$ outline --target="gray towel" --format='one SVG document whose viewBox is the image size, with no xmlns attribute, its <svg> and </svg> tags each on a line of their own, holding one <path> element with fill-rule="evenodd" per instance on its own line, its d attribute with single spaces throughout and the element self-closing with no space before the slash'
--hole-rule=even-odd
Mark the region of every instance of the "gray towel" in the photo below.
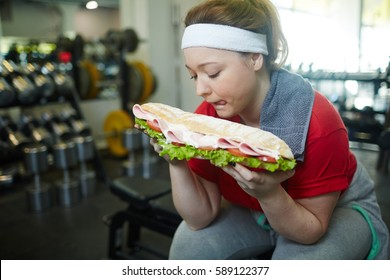
<svg viewBox="0 0 390 280">
<path fill-rule="evenodd" d="M 312 87 L 309 82 L 299 75 L 291 73 L 286 70 L 273 71 L 271 78 L 271 86 L 264 102 L 261 112 L 260 125 L 261 129 L 268 131 L 276 135 L 287 143 L 290 147 L 296 160 L 304 161 L 304 153 L 307 134 L 310 122 L 311 114 L 314 101 L 314 92 Z"/>
</svg>

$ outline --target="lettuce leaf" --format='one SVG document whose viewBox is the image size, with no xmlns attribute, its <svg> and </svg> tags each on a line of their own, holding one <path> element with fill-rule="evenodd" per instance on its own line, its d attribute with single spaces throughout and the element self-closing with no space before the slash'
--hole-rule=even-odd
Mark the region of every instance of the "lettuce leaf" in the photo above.
<svg viewBox="0 0 390 280">
<path fill-rule="evenodd" d="M 147 125 L 146 121 L 136 118 L 135 123 L 151 137 L 157 139 L 158 143 L 162 148 L 162 152 L 160 152 L 160 156 L 168 155 L 170 159 L 187 160 L 196 157 L 208 160 L 213 164 L 220 167 L 226 166 L 230 163 L 241 163 L 249 167 L 264 169 L 273 172 L 279 170 L 285 171 L 293 169 L 296 164 L 295 160 L 280 158 L 274 163 L 262 161 L 255 157 L 245 157 L 235 156 L 223 149 L 209 150 L 202 150 L 190 145 L 178 145 L 167 142 L 163 134 L 152 129 Z"/>
</svg>

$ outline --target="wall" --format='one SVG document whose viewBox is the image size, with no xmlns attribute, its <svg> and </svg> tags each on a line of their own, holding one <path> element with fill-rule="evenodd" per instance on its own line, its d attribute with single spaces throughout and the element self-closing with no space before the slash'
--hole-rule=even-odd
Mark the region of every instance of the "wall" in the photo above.
<svg viewBox="0 0 390 280">
<path fill-rule="evenodd" d="M 74 31 L 79 34 L 81 34 L 85 39 L 90 40 L 95 40 L 101 38 L 105 36 L 108 30 L 112 29 L 115 30 L 120 29 L 119 10 L 104 8 L 91 11 L 84 9 L 78 9 L 74 15 Z"/>
<path fill-rule="evenodd" d="M 189 79 L 189 75 L 184 66 L 184 62 L 182 52 L 180 48 L 181 38 L 184 28 L 183 19 L 188 9 L 200 1 L 198 0 L 165 0 L 161 1 L 149 0 L 150 36 L 148 39 L 150 46 L 151 64 L 157 75 L 159 88 L 152 100 L 180 107 L 185 110 L 192 111 L 202 100 L 195 95 L 193 82 Z"/>
<path fill-rule="evenodd" d="M 89 11 L 77 5 L 71 4 L 52 4 L 32 3 L 17 1 L 12 2 L 10 19 L 4 19 L 2 22 L 2 36 L 21 37 L 39 39 L 46 39 L 53 40 L 57 38 L 59 34 L 70 32 L 75 32 L 80 34 L 87 39 L 94 39 L 98 37 L 104 36 L 108 29 L 120 29 L 119 14 L 118 10 L 105 8 L 93 11 Z"/>
<path fill-rule="evenodd" d="M 16 1 L 17 2 L 12 2 L 10 20 L 4 20 L 2 23 L 2 30 L 3 36 L 23 37 L 32 38 L 56 38 L 62 30 L 62 16 L 61 11 L 58 6 L 38 4 L 33 4 Z"/>
</svg>

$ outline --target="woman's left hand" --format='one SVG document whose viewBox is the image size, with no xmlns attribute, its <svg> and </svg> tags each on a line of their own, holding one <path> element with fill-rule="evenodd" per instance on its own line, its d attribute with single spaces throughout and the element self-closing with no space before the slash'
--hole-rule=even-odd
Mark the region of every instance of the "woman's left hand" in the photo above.
<svg viewBox="0 0 390 280">
<path fill-rule="evenodd" d="M 266 198 L 272 194 L 274 190 L 275 192 L 282 182 L 288 179 L 293 176 L 295 172 L 294 170 L 284 171 L 277 171 L 273 172 L 263 171 L 256 172 L 250 170 L 244 166 L 239 164 L 234 165 L 236 166 L 227 166 L 223 167 L 223 170 L 234 178 L 242 189 L 247 193 L 252 196 L 258 199 Z"/>
</svg>

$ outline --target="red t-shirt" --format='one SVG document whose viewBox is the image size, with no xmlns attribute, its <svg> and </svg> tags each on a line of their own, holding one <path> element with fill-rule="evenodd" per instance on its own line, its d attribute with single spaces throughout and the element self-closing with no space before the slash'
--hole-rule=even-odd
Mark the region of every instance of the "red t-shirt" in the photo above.
<svg viewBox="0 0 390 280">
<path fill-rule="evenodd" d="M 357 165 L 355 157 L 350 151 L 347 131 L 338 113 L 326 97 L 316 92 L 315 97 L 306 144 L 304 156 L 304 162 L 298 162 L 294 176 L 281 184 L 291 197 L 296 199 L 316 196 L 327 193 L 337 191 L 342 191 L 347 189 L 352 180 Z M 261 210 L 259 202 L 242 190 L 233 178 L 221 169 L 211 164 L 207 160 L 193 159 L 189 161 L 190 168 L 198 175 L 208 180 L 217 184 L 222 195 L 226 200 L 239 205 L 257 210 Z M 217 117 L 215 110 L 210 104 L 204 102 L 197 108 L 196 113 Z M 237 116 L 230 119 L 231 121 L 240 122 L 240 118 Z"/>
</svg>

